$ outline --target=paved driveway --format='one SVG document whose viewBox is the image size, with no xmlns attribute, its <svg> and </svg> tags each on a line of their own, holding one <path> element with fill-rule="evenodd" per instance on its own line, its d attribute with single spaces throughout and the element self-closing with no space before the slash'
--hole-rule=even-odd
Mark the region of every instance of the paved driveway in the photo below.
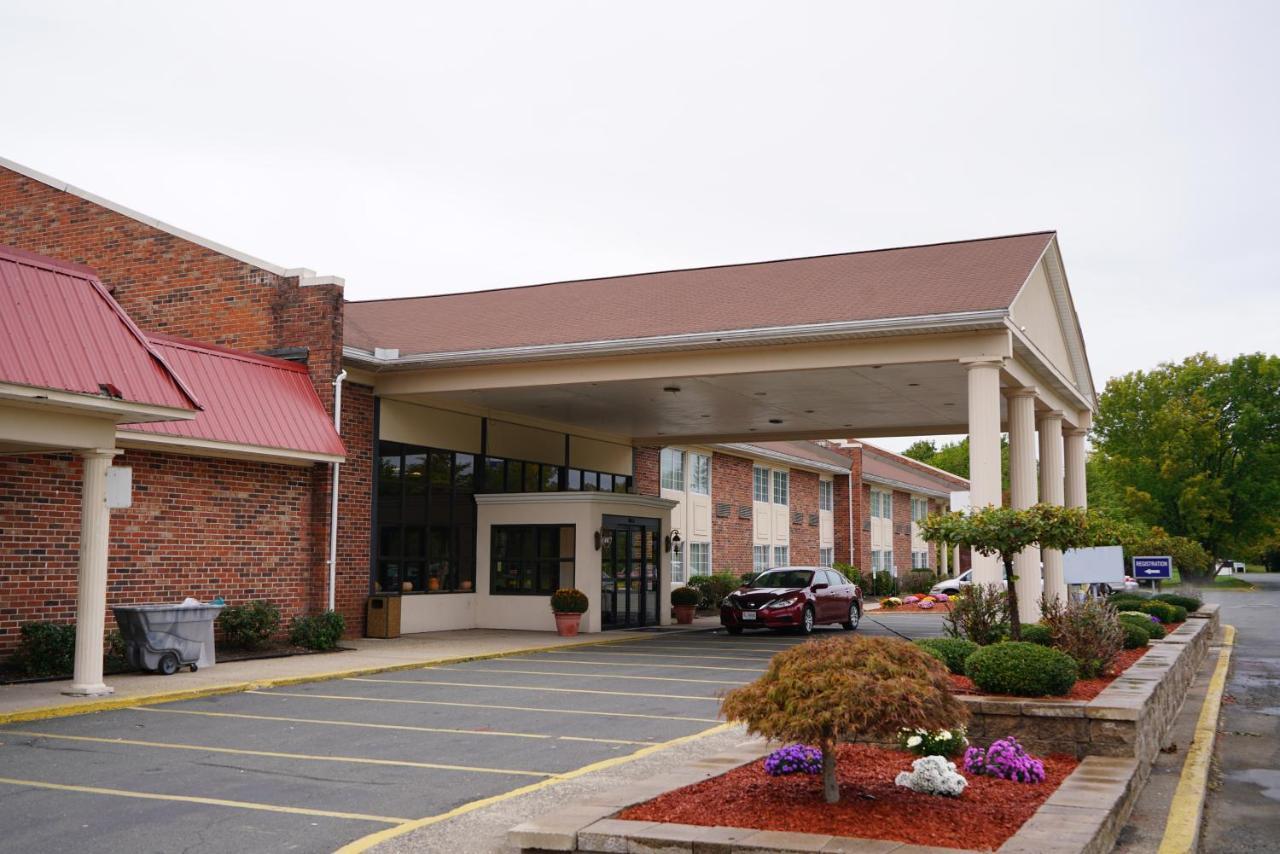
<svg viewBox="0 0 1280 854">
<path fill-rule="evenodd" d="M 632 642 L 582 647 L 345 679 L 0 727 L 0 851 L 328 851 L 374 832 L 450 811 L 475 801 L 553 782 L 717 726 L 718 695 L 761 674 L 772 654 L 802 640 L 791 636 L 751 633 L 738 637 L 706 632 L 650 634 Z M 939 619 L 905 615 L 862 622 L 861 634 L 938 635 Z M 819 630 L 816 638 L 842 633 Z"/>
</svg>

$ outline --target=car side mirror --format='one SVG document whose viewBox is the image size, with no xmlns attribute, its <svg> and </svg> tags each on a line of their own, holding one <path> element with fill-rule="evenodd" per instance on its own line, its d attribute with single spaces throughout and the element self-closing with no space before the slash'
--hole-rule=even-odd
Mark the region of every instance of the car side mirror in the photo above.
<svg viewBox="0 0 1280 854">
<path fill-rule="evenodd" d="M 816 591 L 814 592 L 829 588 L 829 585 L 824 582 L 819 582 L 812 585 L 811 590 Z"/>
</svg>

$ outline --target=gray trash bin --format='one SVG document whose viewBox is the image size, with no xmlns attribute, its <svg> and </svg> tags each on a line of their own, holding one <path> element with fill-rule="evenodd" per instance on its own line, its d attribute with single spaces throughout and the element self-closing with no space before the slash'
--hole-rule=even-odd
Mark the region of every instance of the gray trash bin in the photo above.
<svg viewBox="0 0 1280 854">
<path fill-rule="evenodd" d="M 113 610 L 125 646 L 127 661 L 135 667 L 171 675 L 182 666 L 189 666 L 194 673 L 199 666 L 212 664 L 214 658 L 213 641 L 213 624 L 223 605 L 158 605 L 116 606 Z"/>
</svg>

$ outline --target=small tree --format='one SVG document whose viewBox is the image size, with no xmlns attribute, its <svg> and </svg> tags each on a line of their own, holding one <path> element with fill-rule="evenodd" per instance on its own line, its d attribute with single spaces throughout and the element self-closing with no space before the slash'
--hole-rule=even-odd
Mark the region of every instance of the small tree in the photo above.
<svg viewBox="0 0 1280 854">
<path fill-rule="evenodd" d="M 1015 556 L 1030 546 L 1064 550 L 1092 545 L 1099 540 L 1101 530 L 1082 509 L 1046 504 L 1039 504 L 1027 509 L 988 506 L 969 513 L 960 512 L 930 515 L 921 524 L 922 535 L 927 541 L 954 543 L 967 546 L 984 555 L 998 555 L 1004 566 L 1007 589 L 1011 639 L 1022 640 L 1013 564 Z"/>
<path fill-rule="evenodd" d="M 837 743 L 852 737 L 892 738 L 903 728 L 935 730 L 957 728 L 968 721 L 968 709 L 951 694 L 948 671 L 940 660 L 910 643 L 892 638 L 840 638 L 800 645 L 774 655 L 765 674 L 748 685 L 730 691 L 723 700 L 722 712 L 728 719 L 746 722 L 750 732 L 769 738 L 817 744 L 822 753 L 824 799 L 829 803 L 839 802 L 835 749 Z"/>
</svg>

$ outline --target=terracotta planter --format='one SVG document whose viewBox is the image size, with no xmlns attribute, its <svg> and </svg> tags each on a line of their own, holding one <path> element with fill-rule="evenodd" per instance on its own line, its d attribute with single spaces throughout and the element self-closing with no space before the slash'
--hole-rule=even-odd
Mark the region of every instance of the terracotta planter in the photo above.
<svg viewBox="0 0 1280 854">
<path fill-rule="evenodd" d="M 683 625 L 692 624 L 695 615 L 696 606 L 688 605 L 673 605 L 676 622 Z"/>
<path fill-rule="evenodd" d="M 582 614 L 574 612 L 554 612 L 557 632 L 560 636 L 567 637 L 573 637 L 578 635 Z"/>
</svg>

